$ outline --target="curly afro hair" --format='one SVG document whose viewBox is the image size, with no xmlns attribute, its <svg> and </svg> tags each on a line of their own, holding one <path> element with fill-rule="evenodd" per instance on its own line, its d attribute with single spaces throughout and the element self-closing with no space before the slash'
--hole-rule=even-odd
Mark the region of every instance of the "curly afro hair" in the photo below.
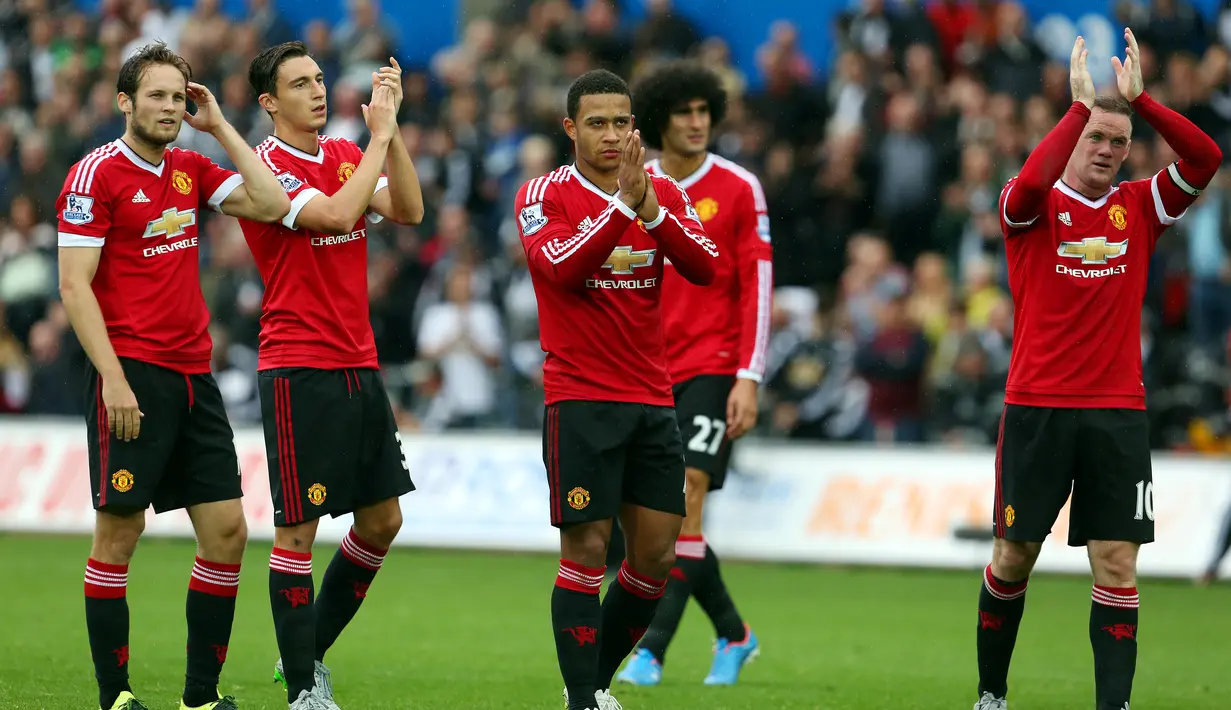
<svg viewBox="0 0 1231 710">
<path fill-rule="evenodd" d="M 657 150 L 662 149 L 662 131 L 669 125 L 670 115 L 694 99 L 702 99 L 707 103 L 711 118 L 711 125 L 716 126 L 725 118 L 727 107 L 727 96 L 719 76 L 713 71 L 693 61 L 675 61 L 658 68 L 638 81 L 632 91 L 635 124 L 645 145 Z"/>
</svg>

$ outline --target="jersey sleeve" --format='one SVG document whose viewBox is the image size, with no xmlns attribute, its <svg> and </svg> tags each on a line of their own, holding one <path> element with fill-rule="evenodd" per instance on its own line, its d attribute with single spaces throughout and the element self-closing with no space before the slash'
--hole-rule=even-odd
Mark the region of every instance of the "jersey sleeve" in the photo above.
<svg viewBox="0 0 1231 710">
<path fill-rule="evenodd" d="M 562 203 L 562 191 L 549 175 L 529 181 L 519 190 L 515 204 L 519 233 L 531 272 L 549 281 L 569 287 L 579 287 L 605 263 L 620 238 L 636 218 L 636 213 L 618 199 L 611 199 L 604 209 L 592 216 L 576 230 L 571 226 Z"/>
<path fill-rule="evenodd" d="M 737 203 L 735 242 L 736 253 L 730 256 L 735 259 L 737 282 L 741 307 L 740 330 L 740 362 L 737 377 L 761 382 L 765 372 L 772 310 L 773 274 L 771 238 L 767 202 L 759 181 L 749 174 L 745 179 L 748 184 Z"/>
<path fill-rule="evenodd" d="M 209 158 L 193 151 L 183 151 L 197 163 L 197 175 L 200 182 L 200 193 L 206 200 L 209 207 L 218 212 L 222 212 L 221 206 L 230 194 L 244 182 L 243 176 L 234 171 L 222 168 Z"/>
<path fill-rule="evenodd" d="M 100 168 L 105 170 L 105 164 L 99 165 L 104 159 L 92 153 L 70 169 L 56 204 L 59 247 L 85 247 L 102 248 L 112 223 L 112 212 L 109 193 L 105 188 L 106 180 L 100 178 Z"/>
<path fill-rule="evenodd" d="M 712 283 L 715 276 L 715 261 L 719 256 L 718 248 L 706 233 L 698 215 L 687 195 L 674 179 L 666 176 L 656 178 L 651 176 L 651 189 L 655 189 L 659 200 L 660 210 L 657 217 L 645 225 L 650 234 L 655 237 L 680 274 L 691 283 L 704 286 Z"/>
<path fill-rule="evenodd" d="M 1149 201 L 1160 231 L 1175 224 L 1185 215 L 1187 210 L 1201 194 L 1202 190 L 1191 183 L 1182 176 L 1177 163 L 1172 163 L 1152 177 L 1149 182 Z"/>
<path fill-rule="evenodd" d="M 309 201 L 323 193 L 309 184 L 307 175 L 284 151 L 272 149 L 268 147 L 257 148 L 258 155 L 274 174 L 278 182 L 291 200 L 291 208 L 281 221 L 282 225 L 292 230 L 297 229 L 296 220 L 300 212 Z"/>
</svg>

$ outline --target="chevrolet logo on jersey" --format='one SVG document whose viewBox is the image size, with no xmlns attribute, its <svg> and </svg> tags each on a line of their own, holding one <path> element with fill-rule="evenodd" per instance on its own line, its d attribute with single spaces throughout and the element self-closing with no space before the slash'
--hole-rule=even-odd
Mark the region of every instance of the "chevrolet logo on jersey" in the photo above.
<svg viewBox="0 0 1231 710">
<path fill-rule="evenodd" d="M 648 266 L 652 265 L 656 249 L 634 251 L 630 246 L 618 246 L 612 252 L 603 267 L 611 270 L 611 274 L 626 275 L 633 274 L 635 268 Z"/>
<path fill-rule="evenodd" d="M 196 217 L 194 208 L 181 212 L 175 208 L 168 208 L 163 211 L 160 217 L 148 222 L 143 238 L 162 236 L 169 238 L 181 236 L 186 233 L 186 227 L 194 225 Z"/>
<path fill-rule="evenodd" d="M 1121 257 L 1126 253 L 1128 240 L 1109 243 L 1105 237 L 1096 237 L 1094 238 L 1085 238 L 1078 242 L 1065 241 L 1060 244 L 1057 252 L 1059 256 L 1071 258 L 1081 258 L 1081 264 L 1107 264 L 1109 259 Z"/>
</svg>

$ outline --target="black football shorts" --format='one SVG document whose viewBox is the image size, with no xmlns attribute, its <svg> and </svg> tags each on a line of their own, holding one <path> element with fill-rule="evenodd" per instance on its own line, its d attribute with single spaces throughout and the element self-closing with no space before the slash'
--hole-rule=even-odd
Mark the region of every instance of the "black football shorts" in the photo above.
<svg viewBox="0 0 1231 710">
<path fill-rule="evenodd" d="M 996 537 L 1017 541 L 1041 542 L 1046 538 L 1066 501 L 1071 497 L 1068 545 L 1084 546 L 1090 539 L 1147 543 L 1154 541 L 1154 507 L 1148 419 L 1145 411 L 1129 409 L 1086 409 L 1021 406 L 1008 404 L 1003 411 L 996 455 L 996 480 L 993 519 Z"/>
<path fill-rule="evenodd" d="M 685 488 L 684 458 L 674 408 L 630 403 L 568 400 L 547 406 L 544 419 L 543 440 L 543 457 L 548 479 L 551 524 L 558 526 L 616 518 L 622 502 L 681 516 L 685 515 Z"/>
<path fill-rule="evenodd" d="M 331 514 L 334 518 L 415 490 L 401 444 L 401 439 L 379 371 L 372 369 L 343 369 L 281 368 L 258 372 L 258 377 L 272 501 L 276 526 L 293 526 Z"/>
<path fill-rule="evenodd" d="M 126 512 L 154 507 L 156 513 L 242 497 L 242 486 L 232 431 L 217 384 L 210 373 L 187 375 L 153 364 L 123 357 L 119 360 L 142 414 L 138 438 L 124 442 L 109 431 L 101 378 L 92 365 L 87 363 L 85 406 L 93 504 L 96 510 Z"/>
<path fill-rule="evenodd" d="M 727 438 L 726 415 L 727 402 L 732 388 L 735 383 L 735 377 L 730 375 L 699 375 L 674 386 L 675 408 L 681 431 L 686 466 L 704 471 L 710 478 L 709 491 L 721 489 L 725 481 L 734 443 Z"/>
</svg>

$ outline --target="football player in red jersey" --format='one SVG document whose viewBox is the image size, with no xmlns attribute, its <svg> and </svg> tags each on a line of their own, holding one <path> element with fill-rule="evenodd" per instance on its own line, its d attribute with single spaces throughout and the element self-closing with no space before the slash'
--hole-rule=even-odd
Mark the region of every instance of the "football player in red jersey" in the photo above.
<svg viewBox="0 0 1231 710">
<path fill-rule="evenodd" d="M 287 213 L 291 204 L 274 176 L 226 120 L 209 90 L 191 81 L 191 70 L 182 58 L 159 43 L 141 48 L 123 64 L 117 80 L 118 104 L 127 121 L 124 136 L 88 154 L 70 170 L 58 202 L 60 291 L 68 317 L 90 360 L 86 411 L 93 503 L 97 511 L 93 544 L 85 575 L 86 621 L 103 710 L 145 708 L 133 695 L 128 676 L 129 610 L 126 599 L 127 571 L 151 503 L 157 513 L 186 507 L 199 543 L 187 597 L 187 675 L 181 708 L 236 708 L 233 698 L 219 698 L 217 687 L 231 631 L 241 560 L 247 533 L 241 502 L 242 490 L 232 433 L 217 384 L 210 373 L 209 315 L 201 292 L 197 244 L 198 210 L 206 206 L 231 216 L 274 222 Z M 236 174 L 193 152 L 166 148 L 178 135 L 182 121 L 217 138 L 240 171 Z M 198 105 L 195 115 L 186 113 L 187 99 Z"/>
<path fill-rule="evenodd" d="M 997 453 L 994 510 L 995 541 L 991 564 L 986 568 L 978 606 L 977 643 L 979 678 L 977 710 L 1005 709 L 1008 667 L 1023 611 L 1027 580 L 1045 539 L 1071 492 L 1068 545 L 1087 547 L 1093 575 L 1089 633 L 1093 650 L 1097 710 L 1128 709 L 1137 656 L 1138 597 L 1135 566 L 1140 545 L 1154 540 L 1153 488 L 1140 343 L 1140 319 L 1151 256 L 1162 233 L 1181 217 L 1213 177 L 1223 158 L 1217 144 L 1183 116 L 1156 103 L 1143 89 L 1139 49 L 1131 30 L 1125 29 L 1126 59 L 1112 58 L 1120 97 L 1096 96 L 1083 39 L 1078 37 L 1070 57 L 1073 103 L 1064 117 L 1032 152 L 1018 176 L 1009 181 L 1000 195 L 1000 209 L 1014 303 L 1014 341 Z M 1143 117 L 1180 158 L 1148 179 L 1113 184 L 1130 149 L 1133 111 Z"/>
<path fill-rule="evenodd" d="M 772 253 L 765 195 L 757 178 L 747 170 L 708 151 L 713 127 L 724 119 L 727 97 L 717 74 L 693 62 L 675 62 L 644 77 L 633 89 L 634 109 L 644 142 L 662 154 L 647 167 L 652 174 L 672 176 L 686 191 L 707 233 L 729 258 L 719 260 L 715 281 L 707 286 L 694 286 L 667 264 L 663 284 L 664 330 L 677 412 L 683 440 L 687 480 L 686 515 L 676 547 L 676 565 L 653 623 L 618 680 L 639 685 L 657 685 L 661 680 L 663 659 L 691 595 L 695 596 L 713 624 L 718 638 L 713 664 L 704 684 L 719 685 L 735 684 L 742 666 L 758 652 L 758 640 L 741 618 L 722 581 L 717 558 L 702 536 L 703 507 L 708 493 L 723 487 L 734 441 L 756 424 L 758 387 L 764 372 L 772 303 Z"/>
<path fill-rule="evenodd" d="M 697 219 L 686 195 L 671 178 L 649 175 L 644 168 L 644 150 L 634 126 L 627 84 L 613 73 L 600 69 L 580 76 L 569 88 L 564 128 L 575 146 L 576 162 L 524 184 L 517 195 L 518 224 L 539 306 L 546 403 L 543 452 L 549 487 L 550 521 L 560 530 L 561 558 L 552 596 L 552 625 L 569 708 L 576 710 L 619 708 L 608 692 L 614 673 L 651 621 L 674 558 L 674 545 L 685 509 L 683 447 L 675 415 L 662 327 L 661 284 L 667 257 L 682 276 L 698 284 L 712 283 L 720 254 Z M 613 520 L 618 514 L 626 534 L 626 558 L 601 605 L 599 599 Z"/>
<path fill-rule="evenodd" d="M 419 181 L 395 121 L 403 87 L 396 60 L 373 75 L 371 104 L 362 108 L 371 136 L 365 151 L 349 140 L 318 135 L 328 117 L 323 73 L 302 42 L 289 42 L 266 49 L 251 64 L 248 77 L 260 104 L 273 117 L 274 134 L 256 149 L 291 199 L 291 209 L 279 223 L 240 222 L 264 281 L 258 371 L 275 525 L 274 547 L 270 559 L 270 600 L 281 658 L 275 663 L 275 678 L 286 686 L 292 709 L 334 708 L 332 681 L 323 656 L 357 612 L 403 522 L 398 498 L 414 489 L 395 420 L 381 378 L 369 312 L 366 226 L 387 217 L 403 225 L 419 223 L 424 211 Z M 311 555 L 319 518 L 354 513 L 354 523 L 325 571 L 319 594 L 315 594 Z"/>
</svg>

